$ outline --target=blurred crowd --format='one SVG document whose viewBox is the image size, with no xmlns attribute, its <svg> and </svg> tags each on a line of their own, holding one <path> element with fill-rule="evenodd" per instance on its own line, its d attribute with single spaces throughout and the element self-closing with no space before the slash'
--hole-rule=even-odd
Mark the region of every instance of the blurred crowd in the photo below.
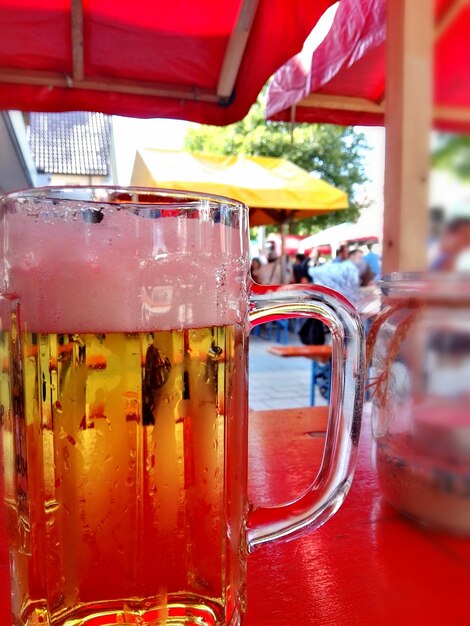
<svg viewBox="0 0 470 626">
<path fill-rule="evenodd" d="M 294 283 L 313 283 L 332 288 L 342 294 L 353 303 L 357 303 L 381 276 L 381 262 L 380 245 L 371 243 L 361 246 L 345 242 L 340 245 L 331 258 L 322 257 L 315 248 L 308 254 L 298 253 L 291 257 L 286 257 L 283 262 L 271 241 L 267 243 L 267 247 L 262 257 L 252 258 L 251 273 L 254 281 L 263 285 Z M 429 270 L 440 272 L 470 272 L 470 202 L 466 204 L 448 220 L 438 209 L 431 214 L 431 232 L 429 242 Z"/>
<path fill-rule="evenodd" d="M 377 250 L 378 246 L 374 244 L 362 247 L 351 246 L 347 243 L 343 243 L 329 261 L 319 255 L 317 250 L 312 250 L 309 254 L 297 253 L 293 258 L 287 257 L 284 264 L 273 246 L 267 247 L 265 263 L 258 256 L 252 260 L 251 273 L 254 280 L 262 285 L 294 283 L 314 283 L 329 287 L 341 293 L 354 303 L 359 300 L 362 290 L 370 286 L 381 275 L 381 257 Z"/>
<path fill-rule="evenodd" d="M 437 271 L 470 271 L 470 203 L 461 203 L 456 207 L 454 207 L 451 219 L 445 219 L 443 212 L 437 208 L 431 215 L 430 260 L 430 269 Z"/>
</svg>

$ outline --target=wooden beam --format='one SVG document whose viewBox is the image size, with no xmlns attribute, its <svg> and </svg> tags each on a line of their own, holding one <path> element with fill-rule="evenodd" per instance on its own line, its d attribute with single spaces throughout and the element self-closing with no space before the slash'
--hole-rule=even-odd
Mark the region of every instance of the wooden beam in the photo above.
<svg viewBox="0 0 470 626">
<path fill-rule="evenodd" d="M 452 0 L 447 6 L 444 12 L 436 23 L 434 31 L 434 38 L 435 44 L 439 40 L 457 17 L 461 10 L 470 3 L 470 0 Z M 382 105 L 385 103 L 385 94 L 383 94 L 378 103 Z M 434 119 L 446 119 L 439 115 L 435 114 Z M 454 119 L 453 117 L 448 119 Z"/>
<path fill-rule="evenodd" d="M 242 0 L 237 22 L 228 43 L 216 91 L 220 99 L 227 99 L 231 97 L 235 83 L 252 26 L 258 5 L 259 0 Z"/>
<path fill-rule="evenodd" d="M 434 18 L 434 3 L 427 0 L 387 0 L 386 131 L 383 255 L 383 272 L 402 271 L 418 271 L 427 269 L 427 247 L 429 224 L 429 190 L 430 134 L 432 114 L 432 98 Z"/>
<path fill-rule="evenodd" d="M 370 100 L 364 98 L 354 97 L 319 94 L 311 94 L 296 104 L 299 107 L 312 107 L 359 112 L 384 113 L 385 108 L 383 104 L 378 104 Z"/>
<path fill-rule="evenodd" d="M 446 10 L 440 18 L 435 27 L 434 36 L 436 41 L 442 36 L 456 18 L 460 12 L 464 7 L 469 5 L 470 0 L 453 0 L 448 6 Z"/>
<path fill-rule="evenodd" d="M 72 76 L 74 81 L 81 81 L 84 77 L 84 51 L 83 28 L 83 11 L 82 0 L 71 0 L 71 25 L 72 47 Z"/>
<path fill-rule="evenodd" d="M 75 89 L 84 89 L 141 95 L 156 97 L 170 98 L 182 100 L 198 100 L 217 103 L 220 99 L 215 92 L 208 89 L 200 89 L 196 87 L 130 80 L 117 80 L 104 77 L 96 77 L 92 79 L 85 79 L 75 82 L 72 77 L 67 75 L 53 72 L 13 70 L 9 68 L 0 68 L 0 83 L 37 85 L 48 87 L 57 87 Z"/>
<path fill-rule="evenodd" d="M 459 107 L 443 106 L 435 106 L 433 112 L 433 118 L 436 120 L 442 121 L 461 122 L 470 124 L 470 108 Z"/>
<path fill-rule="evenodd" d="M 320 108 L 343 111 L 376 113 L 381 114 L 385 114 L 385 101 L 379 104 L 367 99 L 354 97 L 330 95 L 326 94 L 311 94 L 304 99 L 300 101 L 293 107 L 291 107 L 291 121 L 295 121 L 295 107 L 309 107 Z M 465 107 L 445 106 L 434 106 L 432 112 L 433 119 L 441 121 L 446 121 L 470 123 L 470 108 Z"/>
</svg>

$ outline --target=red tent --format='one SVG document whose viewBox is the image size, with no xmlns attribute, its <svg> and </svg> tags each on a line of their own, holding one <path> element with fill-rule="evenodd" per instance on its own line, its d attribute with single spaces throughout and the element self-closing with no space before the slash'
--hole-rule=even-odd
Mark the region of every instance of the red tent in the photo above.
<svg viewBox="0 0 470 626">
<path fill-rule="evenodd" d="M 384 119 L 385 73 L 386 0 L 341 0 L 330 30 L 321 44 L 309 55 L 306 48 L 277 71 L 269 90 L 266 114 L 269 119 L 305 122 L 323 122 L 344 125 L 383 125 Z M 439 129 L 470 131 L 470 83 L 468 79 L 467 61 L 470 56 L 470 3 L 453 0 L 435 0 L 434 88 L 434 126 Z"/>
<path fill-rule="evenodd" d="M 334 0 L 202 0 L 198 2 L 145 0 L 131 2 L 103 0 L 0 0 L 0 109 L 17 109 L 25 111 L 50 111 L 83 110 L 139 117 L 168 117 L 221 125 L 243 118 L 269 76 L 300 48 L 311 29 Z"/>
<path fill-rule="evenodd" d="M 291 256 L 295 255 L 298 252 L 300 243 L 305 237 L 297 235 L 286 234 L 284 244 L 284 251 L 286 255 Z M 276 253 L 280 256 L 282 252 L 282 240 L 281 235 L 275 233 L 271 233 L 266 240 L 268 242 L 273 242 Z"/>
</svg>

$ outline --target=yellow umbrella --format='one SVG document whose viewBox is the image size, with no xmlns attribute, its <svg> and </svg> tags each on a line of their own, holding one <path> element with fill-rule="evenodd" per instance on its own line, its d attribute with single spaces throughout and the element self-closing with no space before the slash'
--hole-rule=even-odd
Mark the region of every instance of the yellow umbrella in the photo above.
<svg viewBox="0 0 470 626">
<path fill-rule="evenodd" d="M 305 170 L 285 159 L 272 157 L 211 155 L 181 151 L 171 151 L 145 148 L 137 151 L 131 181 L 132 186 L 155 186 L 179 190 L 187 190 L 225 196 L 241 201 L 250 208 L 250 226 L 278 224 L 281 235 L 281 256 L 283 264 L 285 257 L 285 235 L 288 221 L 297 220 L 348 207 L 348 198 L 346 194 L 327 183 L 311 175 Z"/>
<path fill-rule="evenodd" d="M 272 157 L 211 155 L 181 151 L 171 151 L 145 148 L 137 151 L 131 181 L 131 185 L 144 186 L 156 186 L 173 189 L 194 191 L 225 196 L 241 201 L 250 207 L 250 225 L 280 224 L 293 219 L 301 219 L 349 207 L 346 193 L 311 175 L 305 170 L 285 159 Z"/>
</svg>

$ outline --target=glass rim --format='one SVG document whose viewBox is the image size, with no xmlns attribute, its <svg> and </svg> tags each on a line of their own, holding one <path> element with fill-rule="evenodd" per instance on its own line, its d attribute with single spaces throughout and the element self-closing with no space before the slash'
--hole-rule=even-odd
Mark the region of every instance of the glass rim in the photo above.
<svg viewBox="0 0 470 626">
<path fill-rule="evenodd" d="M 122 205 L 130 205 L 153 208 L 160 206 L 168 209 L 177 208 L 195 208 L 195 203 L 203 201 L 219 206 L 223 205 L 241 211 L 248 211 L 247 205 L 236 199 L 214 194 L 189 190 L 139 186 L 101 185 L 59 185 L 55 186 L 44 186 L 15 191 L 0 195 L 0 201 L 32 200 L 48 202 L 75 202 L 91 204 Z"/>
<path fill-rule="evenodd" d="M 434 299 L 438 299 L 443 297 L 453 299 L 466 300 L 470 300 L 470 271 L 450 272 L 437 272 L 427 271 L 425 272 L 396 272 L 385 275 L 377 281 L 377 285 L 384 295 L 398 297 L 413 297 Z"/>
</svg>

